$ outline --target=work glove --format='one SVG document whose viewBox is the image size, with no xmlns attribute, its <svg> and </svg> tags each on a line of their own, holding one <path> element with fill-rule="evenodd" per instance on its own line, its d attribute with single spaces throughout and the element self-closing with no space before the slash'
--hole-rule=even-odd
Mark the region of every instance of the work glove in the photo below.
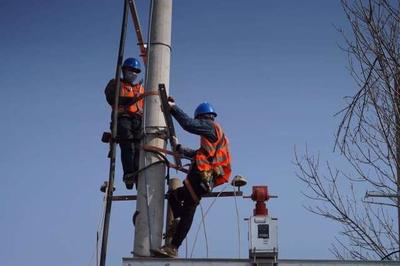
<svg viewBox="0 0 400 266">
<path fill-rule="evenodd" d="M 175 148 L 175 150 L 177 153 L 182 155 L 188 158 L 193 158 L 195 156 L 196 152 L 197 151 L 190 148 L 185 147 L 180 144 L 177 144 Z"/>
<path fill-rule="evenodd" d="M 175 101 L 173 97 L 169 96 L 168 99 L 168 103 L 170 108 L 172 108 L 176 105 Z"/>
<path fill-rule="evenodd" d="M 177 144 L 176 147 L 176 152 L 180 154 L 184 153 L 183 152 L 182 145 L 181 144 Z"/>
</svg>

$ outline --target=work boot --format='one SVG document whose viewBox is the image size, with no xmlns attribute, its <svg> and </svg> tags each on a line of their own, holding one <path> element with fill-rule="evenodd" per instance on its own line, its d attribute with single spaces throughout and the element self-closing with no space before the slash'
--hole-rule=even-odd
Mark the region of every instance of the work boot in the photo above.
<svg viewBox="0 0 400 266">
<path fill-rule="evenodd" d="M 165 245 L 159 249 L 157 253 L 159 253 L 159 255 L 171 258 L 176 258 L 178 255 L 178 251 L 176 247 L 172 245 Z"/>
<path fill-rule="evenodd" d="M 131 173 L 127 173 L 129 174 L 124 174 L 123 178 L 123 182 L 124 182 L 126 187 L 128 190 L 132 190 L 135 182 L 135 178 L 133 174 Z"/>
</svg>

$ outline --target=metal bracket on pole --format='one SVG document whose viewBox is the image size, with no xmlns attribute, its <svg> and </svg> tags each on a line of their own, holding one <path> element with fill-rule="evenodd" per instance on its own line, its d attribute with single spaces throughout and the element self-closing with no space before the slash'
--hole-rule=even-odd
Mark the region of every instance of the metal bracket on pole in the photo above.
<svg viewBox="0 0 400 266">
<path fill-rule="evenodd" d="M 132 18 L 136 34 L 140 51 L 140 55 L 142 58 L 145 66 L 147 63 L 147 48 L 144 42 L 142 34 L 139 20 L 135 2 L 134 0 L 128 0 L 129 5 Z"/>
<path fill-rule="evenodd" d="M 177 167 L 182 167 L 181 159 L 177 152 L 176 148 L 178 143 L 173 122 L 172 117 L 169 110 L 168 98 L 166 90 L 165 84 L 159 84 L 159 94 L 161 102 L 161 108 L 164 115 L 165 120 L 168 132 L 169 141 L 173 152 L 174 152 L 173 157 L 174 155 L 175 162 Z"/>
<path fill-rule="evenodd" d="M 245 198 L 242 191 L 238 192 L 239 191 L 225 191 L 223 192 L 211 192 L 206 194 L 202 196 L 202 198 L 206 198 L 225 197 L 241 197 L 243 196 Z M 135 195 L 115 195 L 117 196 L 113 196 L 112 199 L 114 201 L 130 201 L 137 200 L 137 196 Z M 165 194 L 165 199 L 167 199 L 167 197 Z M 251 198 L 251 196 L 248 197 Z"/>
</svg>

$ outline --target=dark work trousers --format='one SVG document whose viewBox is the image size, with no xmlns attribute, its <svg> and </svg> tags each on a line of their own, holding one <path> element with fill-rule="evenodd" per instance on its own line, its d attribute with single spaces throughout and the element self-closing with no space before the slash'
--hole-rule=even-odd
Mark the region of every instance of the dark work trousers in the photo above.
<svg viewBox="0 0 400 266">
<path fill-rule="evenodd" d="M 117 135 L 121 140 L 119 144 L 121 151 L 121 159 L 123 168 L 124 176 L 133 173 L 139 169 L 140 138 L 141 130 L 141 124 L 142 118 L 138 115 L 133 116 L 123 115 L 118 118 Z"/>
<path fill-rule="evenodd" d="M 177 226 L 175 233 L 171 242 L 171 244 L 179 248 L 186 236 L 189 231 L 193 221 L 193 219 L 198 203 L 195 203 L 190 193 L 187 188 L 183 185 L 177 189 L 172 191 L 168 193 L 168 200 L 172 210 L 175 219 L 180 217 L 180 221 Z M 208 192 L 203 189 L 200 185 L 201 183 L 200 172 L 197 170 L 191 170 L 187 177 L 192 185 L 193 189 L 197 195 L 200 201 L 202 196 Z M 191 169 L 197 169 L 195 166 Z"/>
</svg>

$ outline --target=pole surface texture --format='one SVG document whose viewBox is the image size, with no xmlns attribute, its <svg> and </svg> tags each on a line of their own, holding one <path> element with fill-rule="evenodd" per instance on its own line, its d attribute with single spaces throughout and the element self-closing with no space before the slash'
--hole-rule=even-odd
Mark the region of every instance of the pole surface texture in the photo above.
<svg viewBox="0 0 400 266">
<path fill-rule="evenodd" d="M 165 164 L 157 164 L 140 173 L 138 182 L 137 203 L 136 207 L 138 214 L 136 221 L 134 241 L 134 256 L 151 256 L 150 250 L 160 248 L 162 240 L 164 217 L 165 169 Z M 158 92 L 158 84 L 163 83 L 169 88 L 170 59 L 171 53 L 171 35 L 172 13 L 172 0 L 154 0 L 151 4 L 150 25 L 148 52 L 147 71 L 145 87 L 146 92 Z M 166 148 L 166 141 L 157 134 L 161 130 L 165 132 L 165 123 L 163 115 L 161 111 L 159 95 L 145 97 L 144 119 L 143 121 L 144 135 L 143 144 L 146 144 L 162 148 Z M 162 159 L 155 154 L 141 150 L 141 168 L 142 168 Z"/>
</svg>

